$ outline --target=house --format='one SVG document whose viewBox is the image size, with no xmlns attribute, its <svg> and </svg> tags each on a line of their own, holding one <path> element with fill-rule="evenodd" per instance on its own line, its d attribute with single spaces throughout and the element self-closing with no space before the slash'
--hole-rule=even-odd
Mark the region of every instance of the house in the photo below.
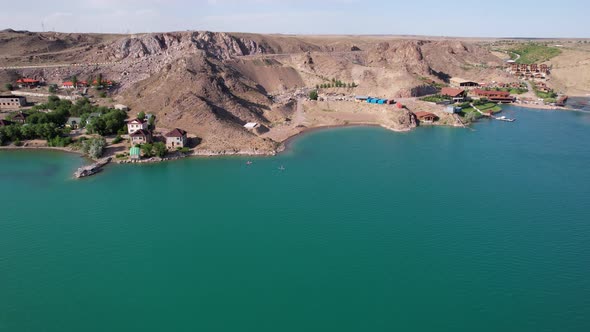
<svg viewBox="0 0 590 332">
<path fill-rule="evenodd" d="M 443 96 L 446 96 L 452 98 L 453 102 L 457 103 L 465 101 L 467 95 L 465 90 L 461 89 L 451 88 L 445 87 L 441 89 L 441 93 L 439 93 Z"/>
<path fill-rule="evenodd" d="M 130 111 L 129 110 L 129 107 L 125 105 L 120 104 L 116 104 L 115 106 L 114 104 L 114 109 L 119 110 L 126 112 Z"/>
<path fill-rule="evenodd" d="M 388 99 L 387 102 L 388 105 L 395 105 L 396 103 L 394 99 Z"/>
<path fill-rule="evenodd" d="M 474 93 L 481 98 L 485 98 L 491 101 L 496 102 L 506 103 L 510 103 L 514 101 L 514 97 L 512 97 L 508 91 L 504 91 L 486 90 L 477 89 L 473 91 L 475 92 Z"/>
<path fill-rule="evenodd" d="M 99 85 L 99 83 L 98 80 L 93 80 L 92 85 L 96 86 L 109 87 L 109 88 L 113 86 L 113 82 L 109 80 L 101 80 Z"/>
<path fill-rule="evenodd" d="M 364 102 L 371 97 L 365 96 L 356 96 L 355 99 L 356 102 Z"/>
<path fill-rule="evenodd" d="M 454 77 L 450 79 L 450 81 L 451 85 L 455 87 L 478 87 L 480 83 L 472 81 L 456 77 Z"/>
<path fill-rule="evenodd" d="M 147 121 L 139 119 L 134 119 L 130 120 L 127 122 L 128 132 L 130 134 L 132 134 L 139 130 L 147 130 L 149 125 Z"/>
<path fill-rule="evenodd" d="M 181 129 L 175 128 L 175 129 L 166 134 L 165 135 L 166 141 L 166 145 L 168 149 L 172 149 L 181 148 L 185 147 L 187 144 L 187 132 Z"/>
<path fill-rule="evenodd" d="M 0 127 L 12 125 L 14 123 L 8 120 L 0 119 Z"/>
<path fill-rule="evenodd" d="M 244 129 L 245 128 L 249 130 L 252 130 L 258 127 L 260 125 L 257 123 L 253 122 L 249 122 L 244 125 Z"/>
<path fill-rule="evenodd" d="M 29 116 L 27 114 L 20 112 L 16 114 L 12 117 L 12 119 L 13 121 L 18 123 L 23 124 L 26 122 L 26 118 Z"/>
<path fill-rule="evenodd" d="M 86 81 L 79 81 L 75 84 L 71 81 L 66 81 L 62 83 L 62 88 L 65 89 L 70 89 L 88 87 L 88 85 Z"/>
<path fill-rule="evenodd" d="M 94 113 L 90 113 L 87 118 L 86 123 L 87 124 L 91 124 L 89 123 L 93 120 L 92 119 L 100 117 L 102 114 L 99 112 L 92 112 Z"/>
<path fill-rule="evenodd" d="M 135 146 L 131 148 L 129 154 L 131 160 L 137 160 L 141 159 L 141 150 L 139 147 L 135 147 Z"/>
<path fill-rule="evenodd" d="M 452 105 L 448 105 L 445 109 L 445 112 L 451 114 L 460 113 L 462 109 L 461 107 L 457 107 Z"/>
<path fill-rule="evenodd" d="M 131 144 L 133 145 L 138 144 L 142 144 L 151 143 L 152 141 L 152 136 L 150 131 L 145 129 L 140 129 L 130 134 Z"/>
<path fill-rule="evenodd" d="M 544 74 L 548 74 L 549 72 L 549 68 L 547 64 L 541 64 L 540 67 L 540 72 Z"/>
<path fill-rule="evenodd" d="M 404 107 L 404 106 L 401 102 L 397 102 L 396 104 L 396 108 L 399 109 L 403 109 Z"/>
<path fill-rule="evenodd" d="M 68 127 L 72 129 L 78 129 L 80 126 L 82 122 L 82 119 L 79 117 L 69 117 L 66 122 L 66 127 Z"/>
<path fill-rule="evenodd" d="M 21 88 L 34 88 L 40 85 L 40 81 L 35 79 L 29 78 L 21 78 L 16 81 L 17 85 Z"/>
<path fill-rule="evenodd" d="M 0 109 L 17 109 L 22 107 L 26 105 L 26 99 L 25 97 L 17 96 L 0 96 Z"/>
<path fill-rule="evenodd" d="M 419 111 L 415 113 L 415 114 L 419 122 L 428 123 L 432 123 L 438 119 L 438 118 L 435 114 L 428 112 L 423 111 Z"/>
</svg>

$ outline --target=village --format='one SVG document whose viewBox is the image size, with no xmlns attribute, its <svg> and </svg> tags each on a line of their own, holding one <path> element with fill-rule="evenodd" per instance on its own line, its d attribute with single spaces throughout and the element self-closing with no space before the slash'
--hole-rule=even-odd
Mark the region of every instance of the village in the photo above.
<svg viewBox="0 0 590 332">
<path fill-rule="evenodd" d="M 99 77 L 90 84 L 86 81 L 79 81 L 74 77 L 60 85 L 54 84 L 47 85 L 40 80 L 29 78 L 20 78 L 15 82 L 16 88 L 11 87 L 12 95 L 0 95 L 0 143 L 5 144 L 9 142 L 15 147 L 28 147 L 77 148 L 85 151 L 92 158 L 96 160 L 106 154 L 115 158 L 119 163 L 150 161 L 183 157 L 191 152 L 191 144 L 195 145 L 199 140 L 195 137 L 190 137 L 185 130 L 178 128 L 167 129 L 163 128 L 156 129 L 155 115 L 138 112 L 136 116 L 129 118 L 130 107 L 120 104 L 97 103 L 89 94 L 92 87 L 101 96 L 114 86 L 113 82 Z M 34 102 L 27 101 L 27 97 L 32 98 Z"/>
<path fill-rule="evenodd" d="M 156 126 L 157 120 L 155 115 L 136 112 L 108 97 L 116 83 L 101 76 L 80 81 L 74 76 L 57 83 L 48 84 L 41 78 L 21 77 L 13 83 L 6 83 L 6 89 L 11 91 L 11 95 L 0 95 L 0 143 L 16 147 L 44 147 L 77 149 L 97 160 L 105 155 L 119 163 L 153 162 L 184 157 L 194 153 L 201 140 L 197 136 L 181 128 L 160 128 Z M 409 111 L 417 125 L 438 125 L 465 126 L 483 117 L 507 121 L 514 120 L 494 116 L 503 110 L 501 105 L 511 103 L 534 107 L 543 106 L 553 108 L 564 106 L 568 96 L 559 96 L 546 84 L 550 74 L 550 68 L 544 64 L 520 64 L 508 62 L 505 70 L 516 79 L 511 83 L 481 82 L 455 77 L 450 78 L 447 84 L 425 81 L 436 88 L 436 93 L 413 98 L 387 98 L 350 94 L 358 85 L 354 83 L 337 83 L 317 85 L 315 89 L 305 88 L 283 95 L 271 96 L 275 102 L 296 100 L 298 104 L 304 100 L 311 109 L 315 103 L 329 102 L 352 105 L 364 104 L 373 108 L 363 111 L 363 107 L 356 107 L 356 113 L 373 113 L 381 107 L 383 112 Z M 286 123 L 290 129 L 283 134 L 279 133 L 285 126 L 246 121 L 242 127 L 253 134 L 281 142 L 305 129 L 302 121 Z M 334 125 L 352 123 L 384 123 L 378 119 L 362 117 L 347 119 L 343 112 L 335 115 L 342 118 L 338 121 L 312 124 L 312 126 Z"/>
</svg>

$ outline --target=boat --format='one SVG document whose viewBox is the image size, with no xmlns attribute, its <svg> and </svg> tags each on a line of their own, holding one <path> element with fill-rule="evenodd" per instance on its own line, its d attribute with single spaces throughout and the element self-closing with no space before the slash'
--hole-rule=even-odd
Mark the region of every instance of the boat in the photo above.
<svg viewBox="0 0 590 332">
<path fill-rule="evenodd" d="M 247 161 L 246 165 L 247 164 L 248 165 L 252 165 L 252 162 L 251 161 Z"/>
<path fill-rule="evenodd" d="M 91 165 L 87 166 L 80 167 L 74 174 L 75 177 L 79 179 L 82 178 L 91 176 L 96 174 L 100 172 L 104 166 L 105 166 L 111 162 L 112 158 L 108 157 L 100 160 Z"/>
<path fill-rule="evenodd" d="M 280 166 L 278 169 L 281 171 L 284 171 L 285 169 L 285 167 L 284 166 Z"/>
<path fill-rule="evenodd" d="M 512 119 L 505 117 L 507 116 L 502 116 L 494 118 L 497 120 L 509 122 L 514 122 L 515 120 L 516 119 Z"/>
</svg>

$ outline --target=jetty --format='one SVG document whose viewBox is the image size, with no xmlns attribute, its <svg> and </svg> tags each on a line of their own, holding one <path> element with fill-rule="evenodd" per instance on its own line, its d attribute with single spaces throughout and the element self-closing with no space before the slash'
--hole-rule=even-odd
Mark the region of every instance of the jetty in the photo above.
<svg viewBox="0 0 590 332">
<path fill-rule="evenodd" d="M 91 165 L 85 166 L 78 169 L 74 174 L 74 175 L 77 179 L 82 178 L 94 175 L 100 172 L 104 166 L 110 163 L 112 159 L 111 157 L 107 157 L 109 158 L 102 159 L 98 161 Z"/>
<path fill-rule="evenodd" d="M 516 119 L 511 119 L 504 116 L 498 117 L 495 116 L 491 113 L 485 113 L 483 112 L 472 103 L 469 105 L 482 115 L 496 120 L 508 122 L 514 122 L 515 120 Z"/>
</svg>

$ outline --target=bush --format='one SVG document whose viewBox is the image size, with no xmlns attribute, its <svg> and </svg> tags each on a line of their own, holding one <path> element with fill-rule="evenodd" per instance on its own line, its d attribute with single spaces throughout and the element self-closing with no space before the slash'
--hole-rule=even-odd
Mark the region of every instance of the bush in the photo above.
<svg viewBox="0 0 590 332">
<path fill-rule="evenodd" d="M 104 149 L 106 146 L 106 141 L 103 137 L 99 137 L 97 138 L 93 138 L 86 140 L 85 139 L 82 143 L 82 152 L 88 155 L 92 158 L 97 159 L 99 158 L 103 155 Z"/>
<path fill-rule="evenodd" d="M 11 91 L 14 89 L 13 85 L 10 83 L 6 83 L 4 87 L 5 87 L 6 90 Z"/>
<path fill-rule="evenodd" d="M 317 101 L 318 99 L 318 94 L 317 90 L 312 90 L 314 91 L 311 91 L 309 95 L 309 99 L 312 100 Z"/>
<path fill-rule="evenodd" d="M 112 144 L 117 144 L 123 141 L 123 138 L 119 135 L 118 135 L 113 139 Z"/>
<path fill-rule="evenodd" d="M 148 143 L 141 145 L 141 149 L 143 153 L 146 158 L 149 158 L 153 156 L 153 145 L 149 143 Z"/>
<path fill-rule="evenodd" d="M 158 157 L 163 158 L 165 157 L 167 153 L 167 149 L 165 144 L 162 142 L 157 142 L 153 144 L 153 148 L 154 154 Z"/>
<path fill-rule="evenodd" d="M 71 144 L 71 138 L 69 137 L 63 137 L 57 136 L 49 140 L 48 141 L 48 146 L 53 147 L 65 147 Z"/>
<path fill-rule="evenodd" d="M 105 98 L 107 97 L 107 93 L 103 91 L 99 93 L 99 97 L 101 98 Z"/>
<path fill-rule="evenodd" d="M 184 148 L 179 148 L 178 151 L 185 154 L 190 152 L 191 151 L 190 148 L 186 147 L 182 147 Z"/>
<path fill-rule="evenodd" d="M 57 85 L 53 84 L 50 84 L 48 88 L 48 92 L 51 94 L 53 94 L 57 92 Z"/>
</svg>

